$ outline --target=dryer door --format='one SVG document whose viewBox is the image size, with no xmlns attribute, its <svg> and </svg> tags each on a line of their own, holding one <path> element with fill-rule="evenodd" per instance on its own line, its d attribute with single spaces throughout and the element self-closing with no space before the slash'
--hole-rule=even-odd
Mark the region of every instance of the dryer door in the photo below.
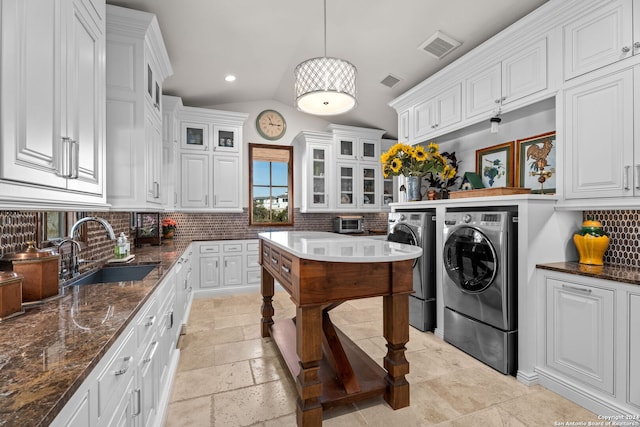
<svg viewBox="0 0 640 427">
<path fill-rule="evenodd" d="M 480 293 L 487 289 L 495 280 L 499 267 L 495 249 L 490 241 L 483 232 L 473 227 L 463 226 L 451 232 L 444 245 L 443 260 L 446 273 L 455 285 L 465 293 Z"/>
</svg>

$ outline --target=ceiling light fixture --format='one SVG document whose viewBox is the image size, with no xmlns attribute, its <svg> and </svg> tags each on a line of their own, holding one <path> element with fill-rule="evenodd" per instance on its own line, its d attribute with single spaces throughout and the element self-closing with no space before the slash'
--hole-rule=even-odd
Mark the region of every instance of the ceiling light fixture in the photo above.
<svg viewBox="0 0 640 427">
<path fill-rule="evenodd" d="M 230 82 L 232 82 L 236 80 L 236 76 L 234 75 L 229 75 L 225 76 L 225 81 Z"/>
<path fill-rule="evenodd" d="M 490 118 L 490 132 L 493 133 L 497 133 L 499 132 L 498 128 L 501 121 L 502 121 L 500 117 L 501 113 L 502 99 L 500 99 L 495 101 L 496 105 L 496 107 L 494 110 L 494 116 Z"/>
<path fill-rule="evenodd" d="M 334 115 L 348 112 L 356 106 L 356 83 L 357 71 L 355 66 L 349 62 L 341 59 L 326 56 L 326 0 L 324 0 L 324 56 L 309 59 L 299 64 L 294 70 L 295 81 L 296 106 L 301 111 L 316 115 Z"/>
</svg>

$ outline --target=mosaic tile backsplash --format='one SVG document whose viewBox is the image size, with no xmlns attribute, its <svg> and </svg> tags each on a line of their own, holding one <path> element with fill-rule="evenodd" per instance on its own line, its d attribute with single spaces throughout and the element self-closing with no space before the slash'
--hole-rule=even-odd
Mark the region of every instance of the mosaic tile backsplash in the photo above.
<svg viewBox="0 0 640 427">
<path fill-rule="evenodd" d="M 640 267 L 640 210 L 613 210 L 609 211 L 583 211 L 583 220 L 592 219 L 601 222 L 604 231 L 609 235 L 610 239 L 609 247 L 605 253 L 603 259 L 605 264 Z"/>
</svg>

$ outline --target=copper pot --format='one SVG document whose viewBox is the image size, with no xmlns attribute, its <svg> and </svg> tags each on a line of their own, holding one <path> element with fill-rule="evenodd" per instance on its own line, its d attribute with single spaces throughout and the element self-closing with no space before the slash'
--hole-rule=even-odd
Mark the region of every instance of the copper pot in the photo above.
<svg viewBox="0 0 640 427">
<path fill-rule="evenodd" d="M 0 271 L 0 320 L 4 320 L 15 315 L 23 313 L 22 306 L 22 287 L 23 277 L 15 272 L 10 272 Z"/>
<path fill-rule="evenodd" d="M 22 293 L 22 302 L 28 302 L 39 301 L 59 294 L 59 256 L 57 252 L 46 250 L 40 250 L 35 247 L 35 242 L 28 242 L 28 247 L 24 252 L 7 254 L 0 260 L 0 268 L 5 269 L 11 269 L 15 272 L 23 276 Z"/>
</svg>

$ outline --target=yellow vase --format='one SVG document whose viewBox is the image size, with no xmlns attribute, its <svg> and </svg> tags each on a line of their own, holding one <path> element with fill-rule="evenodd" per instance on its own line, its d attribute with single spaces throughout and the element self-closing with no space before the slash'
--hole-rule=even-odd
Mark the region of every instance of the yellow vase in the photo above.
<svg viewBox="0 0 640 427">
<path fill-rule="evenodd" d="M 573 235 L 573 239 L 579 254 L 579 263 L 599 266 L 603 265 L 603 256 L 608 247 L 610 239 L 602 229 L 600 222 L 596 221 L 588 220 L 583 223 L 581 231 Z"/>
</svg>

